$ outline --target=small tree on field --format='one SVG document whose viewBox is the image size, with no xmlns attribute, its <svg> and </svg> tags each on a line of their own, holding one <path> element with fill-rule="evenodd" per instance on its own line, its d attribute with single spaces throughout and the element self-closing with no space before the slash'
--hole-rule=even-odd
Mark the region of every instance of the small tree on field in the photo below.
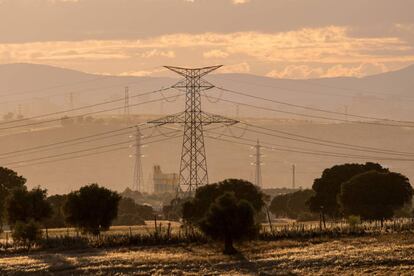
<svg viewBox="0 0 414 276">
<path fill-rule="evenodd" d="M 50 228 L 62 228 L 66 226 L 65 220 L 63 212 L 63 207 L 66 201 L 67 197 L 67 195 L 54 195 L 49 197 L 48 196 L 47 200 L 50 204 L 52 208 L 52 215 L 44 223 L 45 227 Z"/>
<path fill-rule="evenodd" d="M 401 208 L 406 204 L 411 202 L 413 194 L 413 190 L 407 177 L 397 173 L 389 172 L 383 173 L 375 171 L 371 171 L 356 176 L 342 185 L 341 191 L 339 198 L 343 212 L 347 215 L 355 215 L 359 216 L 363 219 L 372 220 L 380 220 L 382 225 L 384 220 L 391 218 L 396 210 Z"/>
<path fill-rule="evenodd" d="M 283 217 L 287 217 L 300 220 L 312 219 L 316 218 L 314 214 L 310 212 L 309 208 L 306 203 L 314 194 L 313 190 L 306 189 L 291 193 L 275 196 L 271 202 L 269 210 L 276 216 Z"/>
<path fill-rule="evenodd" d="M 13 190 L 6 203 L 6 208 L 8 220 L 9 225 L 13 228 L 17 222 L 28 223 L 29 221 L 42 222 L 51 215 L 52 211 L 50 204 L 47 200 L 47 191 L 39 188 L 32 189 L 31 191 L 27 191 L 26 188 L 22 188 Z"/>
<path fill-rule="evenodd" d="M 41 230 L 41 223 L 51 215 L 52 211 L 50 204 L 46 199 L 47 195 L 46 191 L 39 188 L 32 189 L 31 191 L 27 191 L 25 187 L 18 189 L 14 189 L 9 196 L 6 203 L 6 207 L 8 222 L 12 229 L 12 234 L 14 241 L 28 246 L 29 250 L 34 243 L 40 239 L 42 235 Z"/>
<path fill-rule="evenodd" d="M 331 217 L 341 217 L 342 215 L 340 206 L 337 200 L 337 198 L 340 192 L 342 183 L 343 183 L 355 176 L 362 173 L 373 170 L 381 172 L 388 172 L 388 169 L 382 167 L 380 164 L 367 162 L 366 164 L 345 164 L 333 166 L 332 168 L 325 169 L 321 177 L 314 180 L 312 188 L 315 191 L 315 195 L 310 198 L 308 202 L 311 212 L 320 213 L 324 221 L 325 214 Z"/>
<path fill-rule="evenodd" d="M 204 218 L 199 222 L 200 229 L 208 236 L 214 239 L 224 241 L 224 245 L 225 245 L 223 253 L 228 254 L 233 254 L 237 252 L 233 246 L 233 242 L 253 238 L 258 233 L 259 227 L 255 222 L 255 210 L 249 202 L 245 200 L 239 200 L 231 193 L 226 193 L 218 198 L 210 207 Z"/>
<path fill-rule="evenodd" d="M 114 225 L 141 225 L 145 224 L 145 220 L 149 220 L 154 218 L 154 211 L 152 207 L 144 205 L 137 204 L 134 200 L 130 198 L 126 198 L 122 197 L 119 203 L 118 208 L 118 217 L 114 221 Z"/>
<path fill-rule="evenodd" d="M 259 213 L 264 206 L 267 199 L 266 195 L 257 187 L 248 181 L 236 179 L 228 179 L 218 183 L 203 186 L 197 189 L 194 199 L 185 201 L 183 205 L 183 218 L 185 221 L 196 225 L 201 219 L 203 219 L 209 209 L 211 204 L 220 196 L 227 192 L 233 193 L 237 200 L 245 200 L 249 202 L 254 209 L 256 214 Z"/>
<path fill-rule="evenodd" d="M 10 194 L 14 189 L 21 189 L 25 187 L 26 180 L 24 177 L 20 176 L 14 171 L 4 167 L 0 167 L 0 230 L 1 232 L 6 215 L 6 200 Z"/>
<path fill-rule="evenodd" d="M 78 191 L 68 194 L 67 200 L 63 208 L 65 217 L 67 223 L 80 229 L 85 233 L 89 233 L 95 235 L 99 235 L 101 231 L 107 231 L 111 225 L 113 220 L 117 217 L 118 209 L 118 204 L 121 198 L 117 193 L 103 187 L 99 187 L 96 183 L 83 187 Z"/>
<path fill-rule="evenodd" d="M 17 244 L 21 244 L 25 246 L 30 250 L 30 249 L 35 242 L 41 239 L 42 236 L 41 225 L 37 222 L 33 220 L 28 221 L 30 222 L 24 222 L 18 221 L 14 226 L 12 234 L 13 241 L 17 243 Z"/>
</svg>

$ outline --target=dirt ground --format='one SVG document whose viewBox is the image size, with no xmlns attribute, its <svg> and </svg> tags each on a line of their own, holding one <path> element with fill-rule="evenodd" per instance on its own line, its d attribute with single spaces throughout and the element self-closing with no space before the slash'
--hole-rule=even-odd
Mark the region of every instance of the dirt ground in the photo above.
<svg viewBox="0 0 414 276">
<path fill-rule="evenodd" d="M 217 244 L 197 245 L 185 245 L 165 247 L 141 247 L 100 250 L 53 252 L 37 252 L 26 255 L 0 256 L 0 275 L 38 274 L 43 275 L 76 275 L 80 274 L 99 275 L 306 275 L 310 274 L 315 275 L 373 274 L 380 275 L 412 275 L 414 270 L 414 234 L 392 234 L 374 237 L 346 238 L 335 240 L 324 240 L 302 241 L 287 240 L 268 242 L 251 242 L 238 247 L 241 253 L 236 256 L 223 256 Z"/>
</svg>

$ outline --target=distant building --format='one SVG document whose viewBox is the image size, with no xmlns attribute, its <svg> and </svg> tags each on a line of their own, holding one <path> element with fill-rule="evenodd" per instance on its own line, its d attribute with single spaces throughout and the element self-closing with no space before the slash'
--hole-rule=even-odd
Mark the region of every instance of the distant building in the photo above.
<svg viewBox="0 0 414 276">
<path fill-rule="evenodd" d="M 179 178 L 178 174 L 174 173 L 163 173 L 160 166 L 156 164 L 153 168 L 153 174 L 154 192 L 155 194 L 166 193 L 175 193 L 179 184 Z"/>
</svg>

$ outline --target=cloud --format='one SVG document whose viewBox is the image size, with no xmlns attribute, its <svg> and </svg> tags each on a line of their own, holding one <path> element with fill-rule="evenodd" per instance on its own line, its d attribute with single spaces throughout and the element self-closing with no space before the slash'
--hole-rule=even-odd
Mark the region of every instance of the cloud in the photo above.
<svg viewBox="0 0 414 276">
<path fill-rule="evenodd" d="M 271 33 L 251 32 L 217 33 L 210 32 L 195 34 L 179 33 L 146 38 L 138 40 L 105 40 L 59 41 L 23 43 L 0 44 L 0 63 L 26 62 L 48 64 L 91 72 L 109 72 L 120 75 L 124 72 L 134 72 L 143 73 L 138 68 L 167 64 L 198 66 L 210 65 L 210 59 L 218 59 L 221 64 L 232 64 L 227 72 L 248 72 L 276 77 L 308 78 L 330 76 L 362 76 L 386 70 L 397 69 L 414 62 L 414 48 L 404 40 L 397 37 L 351 37 L 348 27 L 331 26 L 322 28 L 305 28 L 294 31 Z"/>
<path fill-rule="evenodd" d="M 248 63 L 246 62 L 241 62 L 243 63 L 234 64 L 225 66 L 220 68 L 218 72 L 223 73 L 249 73 L 250 71 L 250 67 Z"/>
<path fill-rule="evenodd" d="M 324 78 L 341 77 L 363 77 L 368 75 L 372 75 L 386 72 L 390 70 L 385 64 L 381 63 L 363 63 L 358 65 L 345 65 L 341 64 L 321 67 L 323 66 L 299 65 L 290 65 L 281 70 L 273 70 L 266 74 L 266 76 L 271 77 L 277 78 L 300 79 Z"/>
<path fill-rule="evenodd" d="M 233 4 L 237 4 L 235 5 L 240 4 L 244 4 L 250 2 L 250 0 L 232 0 Z"/>
<path fill-rule="evenodd" d="M 203 53 L 203 57 L 206 58 L 225 58 L 229 56 L 229 54 L 228 53 L 221 50 L 214 49 Z"/>
</svg>

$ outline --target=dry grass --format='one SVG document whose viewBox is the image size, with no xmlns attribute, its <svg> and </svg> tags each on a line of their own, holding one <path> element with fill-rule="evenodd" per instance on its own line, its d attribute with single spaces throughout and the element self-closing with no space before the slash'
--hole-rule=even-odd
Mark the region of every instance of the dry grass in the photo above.
<svg viewBox="0 0 414 276">
<path fill-rule="evenodd" d="M 412 275 L 414 268 L 414 234 L 385 234 L 374 237 L 344 238 L 339 239 L 302 241 L 288 240 L 266 242 L 258 241 L 240 246 L 241 254 L 233 257 L 223 256 L 220 251 L 218 246 L 213 244 L 199 245 L 186 245 L 163 247 L 140 247 L 105 250 L 92 249 L 80 251 L 50 252 L 45 253 L 39 252 L 23 256 L 19 255 L 3 256 L 0 260 L 0 274 L 27 274 L 31 273 L 48 274 L 65 274 L 128 275 L 132 274 L 141 275 L 236 275 L 243 274 L 247 275 L 310 274 L 314 275 L 347 274 L 399 274 Z"/>
</svg>

